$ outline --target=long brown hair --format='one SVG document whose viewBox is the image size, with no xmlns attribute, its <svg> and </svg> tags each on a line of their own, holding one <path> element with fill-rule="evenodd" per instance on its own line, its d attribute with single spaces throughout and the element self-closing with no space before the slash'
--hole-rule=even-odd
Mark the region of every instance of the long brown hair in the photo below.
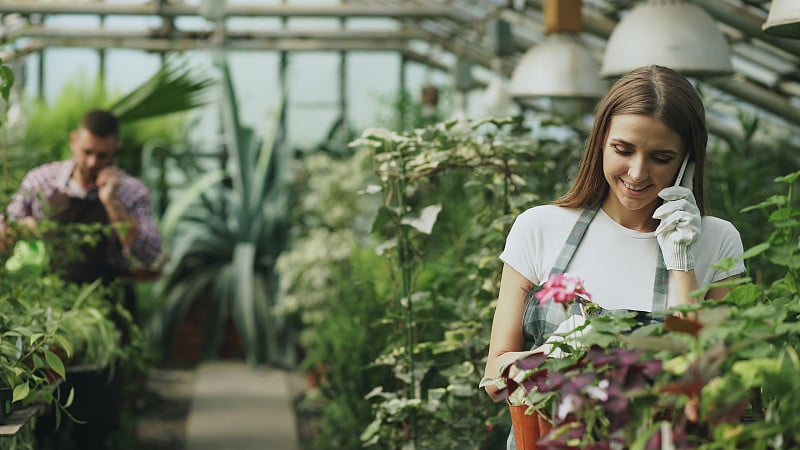
<svg viewBox="0 0 800 450">
<path fill-rule="evenodd" d="M 597 106 L 593 127 L 587 141 L 576 179 L 569 192 L 555 201 L 556 205 L 577 208 L 590 208 L 600 205 L 610 190 L 603 173 L 603 149 L 612 117 L 616 115 L 630 114 L 651 116 L 659 120 L 680 136 L 690 161 L 695 163 L 693 190 L 701 214 L 705 214 L 703 198 L 703 178 L 706 149 L 708 138 L 706 127 L 704 106 L 698 92 L 688 80 L 673 70 L 662 66 L 652 65 L 633 70 L 617 80 Z"/>
</svg>

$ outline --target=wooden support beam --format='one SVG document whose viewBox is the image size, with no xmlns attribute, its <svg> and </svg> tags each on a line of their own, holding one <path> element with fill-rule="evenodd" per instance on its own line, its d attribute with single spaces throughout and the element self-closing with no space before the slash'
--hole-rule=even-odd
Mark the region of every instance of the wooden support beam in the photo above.
<svg viewBox="0 0 800 450">
<path fill-rule="evenodd" d="M 543 5 L 544 19 L 544 28 L 546 33 L 578 33 L 583 30 L 582 23 L 582 17 L 581 0 L 545 0 Z"/>
</svg>

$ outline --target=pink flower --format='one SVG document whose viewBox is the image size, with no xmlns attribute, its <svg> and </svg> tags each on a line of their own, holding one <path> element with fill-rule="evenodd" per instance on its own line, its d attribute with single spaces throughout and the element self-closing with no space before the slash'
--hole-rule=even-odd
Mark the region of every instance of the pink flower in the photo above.
<svg viewBox="0 0 800 450">
<path fill-rule="evenodd" d="M 566 308 L 568 304 L 574 301 L 579 297 L 591 300 L 591 296 L 585 289 L 582 280 L 578 277 L 565 274 L 551 274 L 541 290 L 535 293 L 535 297 L 542 305 L 551 299 L 555 302 L 561 304 Z"/>
</svg>

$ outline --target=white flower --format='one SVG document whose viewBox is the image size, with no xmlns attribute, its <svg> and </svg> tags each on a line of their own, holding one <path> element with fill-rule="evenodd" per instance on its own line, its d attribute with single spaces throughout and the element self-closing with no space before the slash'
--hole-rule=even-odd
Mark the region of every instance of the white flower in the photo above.
<svg viewBox="0 0 800 450">
<path fill-rule="evenodd" d="M 584 389 L 587 395 L 594 400 L 605 401 L 608 399 L 608 394 L 607 390 L 609 386 L 609 381 L 605 379 L 599 382 L 597 386 L 588 386 Z"/>
<path fill-rule="evenodd" d="M 580 397 L 570 394 L 563 398 L 560 404 L 558 405 L 556 415 L 559 420 L 563 420 L 572 412 L 576 410 L 580 407 L 581 404 Z"/>
</svg>

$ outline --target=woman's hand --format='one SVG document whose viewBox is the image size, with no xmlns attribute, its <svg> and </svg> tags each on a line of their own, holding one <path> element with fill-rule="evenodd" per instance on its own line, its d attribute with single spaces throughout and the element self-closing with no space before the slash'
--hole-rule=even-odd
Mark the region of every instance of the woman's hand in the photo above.
<svg viewBox="0 0 800 450">
<path fill-rule="evenodd" d="M 664 260 L 667 269 L 672 270 L 689 271 L 694 269 L 694 260 L 691 250 L 691 245 L 699 238 L 701 231 L 701 216 L 692 191 L 686 187 L 675 186 L 663 189 L 658 195 L 665 201 L 653 214 L 653 218 L 661 221 L 655 232 Z"/>
<path fill-rule="evenodd" d="M 516 366 L 516 361 L 524 358 L 536 352 L 537 351 L 516 351 L 514 352 L 507 352 L 502 354 L 495 358 L 493 365 L 498 368 L 496 373 L 493 374 L 486 372 L 481 384 L 487 393 L 495 402 L 501 401 L 505 398 L 498 395 L 499 388 L 494 384 L 490 382 L 483 382 L 489 380 L 495 380 L 502 377 L 502 372 L 509 366 L 507 378 L 513 378 L 520 371 Z"/>
</svg>

